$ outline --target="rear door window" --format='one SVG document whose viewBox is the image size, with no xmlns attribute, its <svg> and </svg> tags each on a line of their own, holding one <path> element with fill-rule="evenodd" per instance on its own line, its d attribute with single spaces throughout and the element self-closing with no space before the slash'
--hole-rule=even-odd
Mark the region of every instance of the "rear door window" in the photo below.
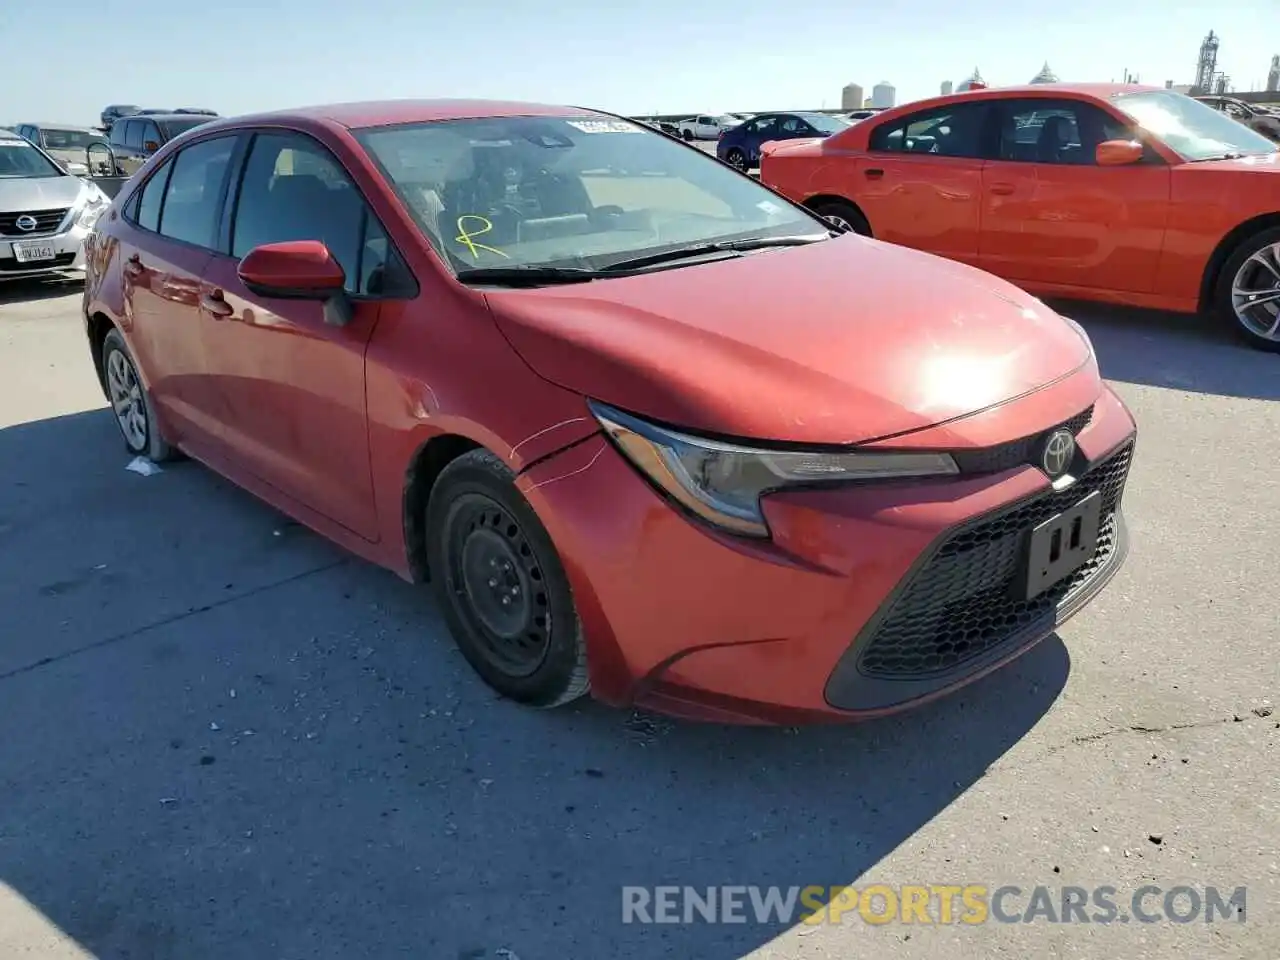
<svg viewBox="0 0 1280 960">
<path fill-rule="evenodd" d="M 158 230 L 163 236 L 208 249 L 216 249 L 216 236 L 230 161 L 236 142 L 236 136 L 224 136 L 196 143 L 180 151 L 172 161 L 173 169 L 166 186 Z"/>
</svg>

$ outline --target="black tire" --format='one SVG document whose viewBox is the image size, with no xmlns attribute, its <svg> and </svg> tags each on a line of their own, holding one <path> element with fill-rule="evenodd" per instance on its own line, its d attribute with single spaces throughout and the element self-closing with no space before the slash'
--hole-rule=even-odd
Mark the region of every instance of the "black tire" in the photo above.
<svg viewBox="0 0 1280 960">
<path fill-rule="evenodd" d="M 127 450 L 134 456 L 142 456 L 159 463 L 177 459 L 179 454 L 161 435 L 153 402 L 139 377 L 136 363 L 119 331 L 112 328 L 104 339 L 101 358 L 104 383 L 116 422 Z M 127 408 L 120 405 L 123 401 L 119 389 L 113 389 L 113 382 L 118 382 L 134 394 L 134 401 Z"/>
<path fill-rule="evenodd" d="M 512 472 L 489 450 L 472 450 L 449 463 L 437 479 L 429 498 L 425 525 L 430 576 L 447 622 L 460 651 L 485 682 L 504 697 L 532 706 L 550 708 L 574 701 L 589 691 L 585 638 L 569 584 L 556 549 L 533 509 L 516 488 Z"/>
<path fill-rule="evenodd" d="M 870 227 L 864 216 L 850 203 L 837 200 L 827 200 L 811 205 L 813 212 L 822 217 L 838 228 L 842 228 L 842 224 L 846 224 L 857 234 L 868 237 L 872 236 Z"/>
<path fill-rule="evenodd" d="M 729 150 L 726 154 L 726 162 L 730 165 L 744 172 L 748 170 L 748 165 L 746 155 L 740 148 L 734 147 Z"/>
<path fill-rule="evenodd" d="M 1246 289 L 1271 290 L 1271 284 L 1275 284 L 1275 292 L 1280 294 L 1280 281 L 1261 264 L 1250 269 L 1245 267 L 1254 255 L 1266 248 L 1280 243 L 1280 226 L 1260 231 L 1241 242 L 1226 260 L 1218 277 L 1213 296 L 1212 311 L 1224 322 L 1229 323 L 1238 337 L 1251 346 L 1263 351 L 1280 353 L 1280 329 L 1268 339 L 1262 330 L 1252 329 L 1237 313 L 1232 292 L 1238 277 L 1249 285 Z M 1267 305 L 1258 305 L 1254 310 L 1253 318 L 1265 318 L 1270 312 Z M 1268 305 L 1280 310 L 1280 301 Z M 1271 257 L 1273 265 L 1277 258 Z"/>
<path fill-rule="evenodd" d="M 692 131 L 686 129 L 682 131 L 681 135 L 686 142 L 691 142 L 694 138 Z"/>
</svg>

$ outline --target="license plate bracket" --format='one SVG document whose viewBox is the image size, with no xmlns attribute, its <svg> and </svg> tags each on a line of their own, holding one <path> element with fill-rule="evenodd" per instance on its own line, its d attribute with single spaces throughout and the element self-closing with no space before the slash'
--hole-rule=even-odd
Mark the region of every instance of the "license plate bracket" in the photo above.
<svg viewBox="0 0 1280 960">
<path fill-rule="evenodd" d="M 11 245 L 16 262 L 22 264 L 41 263 L 56 259 L 57 253 L 55 245 L 50 239 L 40 241 L 13 241 Z"/>
<path fill-rule="evenodd" d="M 1037 525 L 1028 535 L 1024 555 L 1024 573 L 1019 592 L 1022 599 L 1031 600 L 1075 572 L 1091 558 L 1096 550 L 1101 526 L 1102 491 L 1095 491 L 1071 507 Z"/>
</svg>

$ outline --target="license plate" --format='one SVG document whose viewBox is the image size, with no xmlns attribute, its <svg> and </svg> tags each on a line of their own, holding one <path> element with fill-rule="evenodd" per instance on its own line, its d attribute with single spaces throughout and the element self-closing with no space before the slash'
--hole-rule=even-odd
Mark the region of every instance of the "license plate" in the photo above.
<svg viewBox="0 0 1280 960">
<path fill-rule="evenodd" d="M 1078 570 L 1092 557 L 1097 547 L 1101 519 L 1102 497 L 1101 491 L 1095 491 L 1074 506 L 1043 522 L 1032 530 L 1027 540 L 1025 573 L 1022 596 L 1029 601 Z"/>
<path fill-rule="evenodd" d="M 14 256 L 18 263 L 35 263 L 56 259 L 56 250 L 54 244 L 49 241 L 33 241 L 25 242 L 13 241 L 12 245 Z"/>
</svg>

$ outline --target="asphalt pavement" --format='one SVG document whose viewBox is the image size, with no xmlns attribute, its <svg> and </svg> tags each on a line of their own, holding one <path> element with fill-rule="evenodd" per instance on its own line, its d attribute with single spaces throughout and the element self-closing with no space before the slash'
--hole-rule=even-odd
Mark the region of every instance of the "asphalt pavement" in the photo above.
<svg viewBox="0 0 1280 960">
<path fill-rule="evenodd" d="M 543 714 L 494 699 L 454 650 L 429 594 L 347 555 L 190 461 L 148 477 L 134 473 L 92 374 L 78 318 L 78 288 L 0 286 L 0 381 L 9 384 L 0 431 L 0 956 L 116 960 L 480 960 L 815 958 L 1216 958 L 1272 960 L 1280 954 L 1280 715 L 1271 712 L 1280 676 L 1280 543 L 1275 534 L 1280 508 L 1280 357 L 1252 353 L 1202 323 L 1161 315 L 1063 305 L 1094 336 L 1103 369 L 1141 422 L 1136 462 L 1125 499 L 1134 548 L 1125 569 L 1094 604 L 1014 665 L 927 709 L 866 725 L 794 730 L 689 725 L 587 704 Z M 1245 917 L 1189 922 L 867 924 L 854 911 L 839 923 L 623 924 L 623 885 L 869 885 L 1003 885 L 1031 889 L 1113 886 L 1122 905 L 1140 886 L 1248 889 Z"/>
</svg>

